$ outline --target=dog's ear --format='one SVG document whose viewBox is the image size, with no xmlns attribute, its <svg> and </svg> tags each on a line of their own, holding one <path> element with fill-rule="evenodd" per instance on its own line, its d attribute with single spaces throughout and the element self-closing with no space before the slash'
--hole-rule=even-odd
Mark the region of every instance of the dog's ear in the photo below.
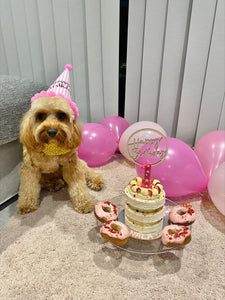
<svg viewBox="0 0 225 300">
<path fill-rule="evenodd" d="M 82 139 L 82 126 L 79 121 L 75 120 L 74 119 L 73 126 L 73 147 L 76 148 L 80 146 Z"/>
<path fill-rule="evenodd" d="M 28 112 L 26 112 L 22 119 L 20 126 L 20 142 L 29 149 L 31 149 L 33 150 L 38 148 L 38 144 L 35 139 L 32 131 L 33 125 L 30 112 L 29 110 Z"/>
</svg>

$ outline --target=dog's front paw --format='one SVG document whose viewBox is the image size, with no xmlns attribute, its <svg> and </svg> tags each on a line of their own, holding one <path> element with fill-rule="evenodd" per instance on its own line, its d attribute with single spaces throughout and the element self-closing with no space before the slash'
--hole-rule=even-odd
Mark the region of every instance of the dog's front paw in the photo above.
<svg viewBox="0 0 225 300">
<path fill-rule="evenodd" d="M 75 210 L 80 213 L 88 213 L 92 211 L 93 211 L 94 207 L 94 202 L 93 202 L 91 197 L 87 192 L 86 195 L 80 195 L 75 197 L 71 197 L 72 202 Z"/>
<path fill-rule="evenodd" d="M 94 208 L 94 203 L 92 202 L 88 202 L 90 203 L 87 203 L 83 206 L 81 206 L 77 207 L 79 206 L 74 206 L 74 209 L 78 212 L 83 214 L 84 212 L 84 214 L 92 212 Z"/>
<path fill-rule="evenodd" d="M 87 186 L 91 189 L 97 191 L 101 190 L 104 184 L 104 181 L 102 175 L 100 174 L 95 173 L 93 177 L 89 178 L 89 180 L 87 182 Z"/>
<path fill-rule="evenodd" d="M 17 213 L 22 215 L 23 214 L 29 213 L 34 211 L 37 210 L 37 209 L 39 205 L 34 205 L 22 204 L 18 204 L 17 207 Z"/>
</svg>

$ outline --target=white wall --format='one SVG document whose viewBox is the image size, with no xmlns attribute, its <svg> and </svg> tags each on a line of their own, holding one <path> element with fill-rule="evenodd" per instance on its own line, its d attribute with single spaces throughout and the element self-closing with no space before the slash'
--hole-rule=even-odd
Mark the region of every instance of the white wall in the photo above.
<svg viewBox="0 0 225 300">
<path fill-rule="evenodd" d="M 225 130 L 224 117 L 224 26 L 224 0 L 159 0 L 130 0 L 129 7 L 128 47 L 125 116 L 130 123 L 142 120 L 147 120 L 159 123 L 166 131 L 168 135 L 181 139 L 190 145 L 194 145 L 199 138 L 208 132 L 219 129 Z"/>
<path fill-rule="evenodd" d="M 16 75 L 24 77 L 50 85 L 64 69 L 65 64 L 70 63 L 73 67 L 71 74 L 72 95 L 79 108 L 81 122 L 100 122 L 104 117 L 118 114 L 118 93 L 119 27 L 119 0 L 4 0 L 0 0 L 0 74 Z"/>
</svg>

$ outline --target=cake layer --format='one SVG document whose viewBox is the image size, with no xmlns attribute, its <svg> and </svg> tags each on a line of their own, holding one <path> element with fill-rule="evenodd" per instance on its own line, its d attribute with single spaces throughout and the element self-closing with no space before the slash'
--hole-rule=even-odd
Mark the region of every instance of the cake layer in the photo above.
<svg viewBox="0 0 225 300">
<path fill-rule="evenodd" d="M 148 211 L 155 210 L 161 207 L 165 204 L 165 195 L 161 196 L 160 198 L 152 199 L 144 199 L 138 198 L 140 197 L 136 195 L 132 195 L 129 191 L 128 188 L 125 188 L 126 200 L 127 203 L 134 208 L 141 211 Z"/>
<path fill-rule="evenodd" d="M 125 223 L 129 229 L 138 233 L 147 234 L 151 234 L 152 238 L 156 238 L 161 236 L 161 234 L 163 223 L 163 219 L 155 223 L 151 224 L 145 224 L 137 222 L 132 219 L 128 218 L 125 214 Z"/>
<path fill-rule="evenodd" d="M 149 187 L 147 188 L 143 187 L 142 184 L 142 180 L 140 177 L 136 177 L 135 179 L 130 181 L 129 185 L 126 187 L 125 192 L 127 196 L 131 196 L 131 197 L 140 199 L 145 200 L 165 199 L 165 193 L 162 185 L 161 185 L 159 180 L 155 179 L 151 179 L 150 182 L 151 182 Z"/>
<path fill-rule="evenodd" d="M 131 181 L 125 189 L 126 198 L 125 203 L 125 223 L 130 230 L 136 234 L 142 234 L 151 236 L 153 238 L 157 238 L 161 236 L 163 221 L 165 198 L 165 193 L 163 187 L 158 179 L 151 179 L 148 185 L 142 183 L 144 179 L 137 177 Z"/>
<path fill-rule="evenodd" d="M 143 223 L 153 223 L 158 221 L 162 219 L 164 214 L 164 211 L 163 206 L 159 208 L 156 210 L 150 210 L 150 212 L 138 210 L 131 206 L 126 202 L 125 203 L 125 213 L 129 218 L 137 221 Z"/>
</svg>

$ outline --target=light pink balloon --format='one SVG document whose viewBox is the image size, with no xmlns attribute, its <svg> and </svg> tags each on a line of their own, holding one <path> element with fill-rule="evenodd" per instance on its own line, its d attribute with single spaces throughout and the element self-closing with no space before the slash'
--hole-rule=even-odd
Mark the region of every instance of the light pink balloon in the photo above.
<svg viewBox="0 0 225 300">
<path fill-rule="evenodd" d="M 152 166 L 151 171 L 151 178 L 160 180 L 164 188 L 167 197 L 177 197 L 187 195 L 187 194 L 200 192 L 206 189 L 208 181 L 206 176 L 196 155 L 192 149 L 185 143 L 179 139 L 167 137 L 168 147 L 168 153 L 165 159 L 158 165 Z M 138 176 L 143 178 L 144 170 L 137 165 L 135 165 Z M 143 164 L 148 162 L 148 158 L 146 156 L 145 161 L 143 157 L 143 161 L 139 162 Z"/>
<path fill-rule="evenodd" d="M 210 178 L 208 185 L 208 191 L 211 198 L 214 204 L 219 211 L 225 216 L 225 163 L 223 163 L 215 170 Z"/>
<path fill-rule="evenodd" d="M 101 165 L 107 162 L 112 157 L 116 150 L 117 144 L 114 135 L 104 126 L 100 124 L 94 123 L 88 123 L 83 125 L 82 132 L 82 142 L 78 150 L 78 156 L 82 159 L 87 162 L 88 166 L 92 167 Z"/>
<path fill-rule="evenodd" d="M 119 142 L 122 135 L 125 130 L 129 127 L 129 123 L 123 118 L 119 116 L 111 116 L 104 118 L 101 123 L 103 125 L 109 129 L 114 135 L 117 143 L 117 152 L 119 149 Z"/>
<path fill-rule="evenodd" d="M 225 163 L 225 131 L 213 131 L 203 136 L 197 143 L 194 150 L 200 161 L 203 169 L 205 173 L 208 178 L 209 179 L 216 168 L 217 169 L 224 161 Z"/>
<path fill-rule="evenodd" d="M 128 154 L 127 151 L 127 142 L 130 136 L 135 132 L 139 130 L 148 128 L 159 131 L 160 132 L 166 137 L 167 135 L 164 129 L 158 124 L 154 122 L 150 121 L 141 121 L 133 124 L 126 129 L 122 135 L 120 139 L 119 145 L 119 149 L 125 158 L 131 161 L 133 161 L 132 160 Z M 160 136 L 156 133 L 152 132 L 141 132 L 141 131 L 135 136 L 138 137 L 141 139 L 146 139 L 144 138 L 152 139 L 157 138 Z"/>
</svg>

